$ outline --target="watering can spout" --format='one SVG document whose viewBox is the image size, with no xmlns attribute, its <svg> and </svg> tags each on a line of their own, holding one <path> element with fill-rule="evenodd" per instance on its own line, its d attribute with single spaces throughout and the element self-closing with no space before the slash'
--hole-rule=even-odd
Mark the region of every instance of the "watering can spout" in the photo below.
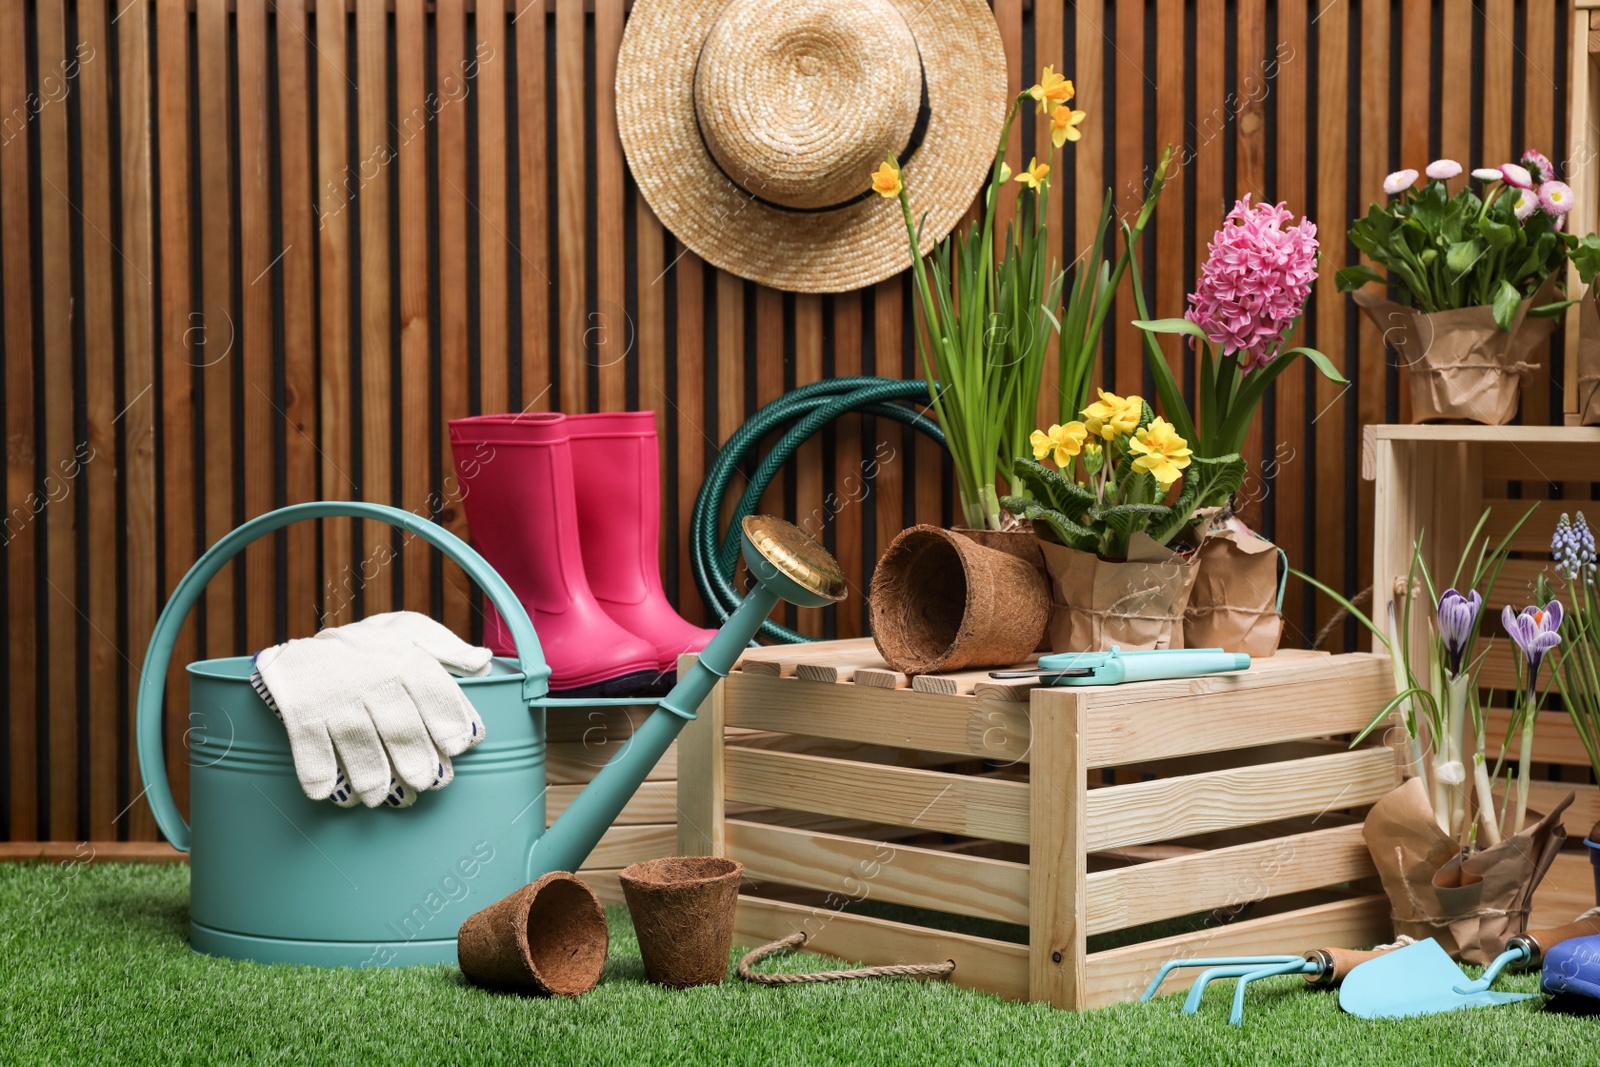
<svg viewBox="0 0 1600 1067">
<path fill-rule="evenodd" d="M 791 524 L 766 516 L 748 516 L 743 523 L 743 556 L 755 583 L 743 601 L 658 706 L 546 832 L 533 843 L 528 859 L 528 881 L 556 871 L 576 871 L 591 851 L 718 682 L 729 673 L 774 606 L 782 599 L 802 607 L 817 607 L 844 599 L 845 585 L 839 565 L 813 539 Z"/>
</svg>

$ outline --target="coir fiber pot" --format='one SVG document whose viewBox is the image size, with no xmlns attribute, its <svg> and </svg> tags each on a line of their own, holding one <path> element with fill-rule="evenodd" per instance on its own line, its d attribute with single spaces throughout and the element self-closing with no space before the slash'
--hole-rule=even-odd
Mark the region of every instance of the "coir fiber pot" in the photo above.
<svg viewBox="0 0 1600 1067">
<path fill-rule="evenodd" d="M 743 865 L 722 857 L 669 857 L 632 864 L 618 874 L 634 926 L 646 974 L 650 981 L 673 988 L 720 983 L 726 977 L 733 937 L 735 913 Z"/>
<path fill-rule="evenodd" d="M 872 580 L 870 599 L 872 634 L 879 652 L 892 667 L 911 675 L 1015 664 L 1025 659 L 1039 646 L 1050 617 L 1050 594 L 1047 579 L 1034 565 L 1010 553 L 986 547 L 962 534 L 926 524 L 901 531 L 880 559 Z"/>
<path fill-rule="evenodd" d="M 603 905 L 585 883 L 570 873 L 552 872 L 468 917 L 458 931 L 458 962 L 465 977 L 479 986 L 527 995 L 578 996 L 596 987 L 605 965 L 609 940 Z"/>
</svg>

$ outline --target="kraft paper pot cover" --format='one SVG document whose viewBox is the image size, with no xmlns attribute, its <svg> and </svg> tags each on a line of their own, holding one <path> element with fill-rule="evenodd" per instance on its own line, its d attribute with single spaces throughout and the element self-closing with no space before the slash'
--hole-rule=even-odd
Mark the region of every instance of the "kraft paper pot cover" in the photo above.
<svg viewBox="0 0 1600 1067">
<path fill-rule="evenodd" d="M 1217 648 L 1261 658 L 1273 655 L 1280 643 L 1283 621 L 1280 613 L 1287 575 L 1287 561 L 1281 549 L 1232 518 L 1201 541 L 1194 564 L 1195 576 L 1184 617 L 1183 645 L 1193 648 Z"/>
<path fill-rule="evenodd" d="M 879 560 L 872 580 L 869 605 L 874 642 L 886 662 L 908 676 L 1016 664 L 1038 648 L 1049 620 L 1050 600 L 1047 579 L 1030 563 L 1008 552 L 985 547 L 967 536 L 935 526 L 921 525 L 902 530 Z"/>
<path fill-rule="evenodd" d="M 1504 949 L 1507 939 L 1526 930 L 1533 895 L 1567 837 L 1559 817 L 1574 799 L 1571 793 L 1547 815 L 1530 814 L 1530 822 L 1520 831 L 1496 845 L 1462 857 L 1459 845 L 1439 829 L 1422 778 L 1411 778 L 1377 802 L 1366 817 L 1362 832 L 1391 906 L 1396 934 L 1422 939 L 1433 937 L 1449 954 L 1469 963 L 1487 965 Z"/>
<path fill-rule="evenodd" d="M 1375 293 L 1360 290 L 1351 295 L 1381 332 L 1410 379 L 1413 422 L 1468 420 L 1493 425 L 1507 425 L 1519 411 L 1521 379 L 1539 365 L 1528 361 L 1537 346 L 1549 337 L 1556 325 L 1555 318 L 1527 316 L 1530 308 L 1553 302 L 1557 292 L 1557 276 L 1552 274 L 1533 296 L 1520 302 L 1509 331 L 1501 331 L 1495 323 L 1491 306 L 1483 305 L 1431 313 L 1394 303 Z"/>
<path fill-rule="evenodd" d="M 587 885 L 571 873 L 552 872 L 466 918 L 458 933 L 458 958 L 463 975 L 478 986 L 528 995 L 578 996 L 596 987 L 605 965 L 609 941 L 603 906 Z"/>
<path fill-rule="evenodd" d="M 671 857 L 634 863 L 618 874 L 633 922 L 646 974 L 651 981 L 674 989 L 722 982 L 728 971 L 742 863 L 719 857 Z"/>
<path fill-rule="evenodd" d="M 1581 425 L 1600 425 L 1600 285 L 1591 285 L 1585 294 L 1580 311 L 1580 329 L 1577 356 L 1577 409 Z"/>
<path fill-rule="evenodd" d="M 1049 541 L 1040 540 L 1050 578 L 1051 610 L 1049 639 L 1053 652 L 1103 651 L 1115 645 L 1127 650 L 1185 647 L 1182 622 L 1196 575 L 1195 555 L 1172 551 L 1141 532 L 1133 534 L 1127 560 L 1110 560 Z"/>
</svg>

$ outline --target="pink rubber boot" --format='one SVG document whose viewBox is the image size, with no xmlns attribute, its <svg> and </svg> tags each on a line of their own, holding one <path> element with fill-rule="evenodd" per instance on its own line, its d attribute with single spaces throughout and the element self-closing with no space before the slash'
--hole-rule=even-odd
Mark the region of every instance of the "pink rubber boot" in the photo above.
<svg viewBox="0 0 1600 1067">
<path fill-rule="evenodd" d="M 666 599 L 660 575 L 659 554 L 661 513 L 659 453 L 653 411 L 569 415 L 568 428 L 575 470 L 580 472 L 586 490 L 577 494 L 584 563 L 591 587 L 605 612 L 625 629 L 651 643 L 656 651 L 661 672 L 675 671 L 679 654 L 701 651 L 717 631 L 694 626 L 679 616 Z"/>
<path fill-rule="evenodd" d="M 495 416 L 452 420 L 449 425 L 457 473 L 472 539 L 479 552 L 503 576 L 529 612 L 552 672 L 551 690 L 580 690 L 589 695 L 624 695 L 653 683 L 658 674 L 656 649 L 619 626 L 598 603 L 586 577 L 575 498 L 573 465 L 565 415 L 540 413 L 517 417 Z M 511 640 L 498 614 L 486 605 L 485 643 L 498 654 L 515 655 Z"/>
</svg>

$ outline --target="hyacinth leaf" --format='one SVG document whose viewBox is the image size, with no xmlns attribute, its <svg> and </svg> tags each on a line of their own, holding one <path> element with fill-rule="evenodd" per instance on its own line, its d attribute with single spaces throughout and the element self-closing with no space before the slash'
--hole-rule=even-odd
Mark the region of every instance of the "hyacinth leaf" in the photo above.
<svg viewBox="0 0 1600 1067">
<path fill-rule="evenodd" d="M 1370 283 L 1387 284 L 1387 279 L 1369 266 L 1361 263 L 1339 269 L 1335 274 L 1336 289 L 1341 292 L 1354 291 Z"/>
<path fill-rule="evenodd" d="M 1095 503 L 1094 494 L 1062 473 L 1030 458 L 1019 458 L 1013 465 L 1013 470 L 1023 487 L 1033 494 L 1042 505 L 1061 512 L 1081 514 Z"/>
<path fill-rule="evenodd" d="M 1493 300 L 1493 316 L 1498 328 L 1502 332 L 1509 332 L 1513 324 L 1517 308 L 1521 301 L 1521 296 L 1517 289 L 1508 281 L 1502 278 Z"/>
<path fill-rule="evenodd" d="M 1154 320 L 1134 320 L 1132 324 L 1142 330 L 1166 334 L 1183 334 L 1191 336 L 1205 343 L 1209 343 L 1209 337 L 1199 325 L 1185 318 L 1166 318 Z"/>
</svg>

